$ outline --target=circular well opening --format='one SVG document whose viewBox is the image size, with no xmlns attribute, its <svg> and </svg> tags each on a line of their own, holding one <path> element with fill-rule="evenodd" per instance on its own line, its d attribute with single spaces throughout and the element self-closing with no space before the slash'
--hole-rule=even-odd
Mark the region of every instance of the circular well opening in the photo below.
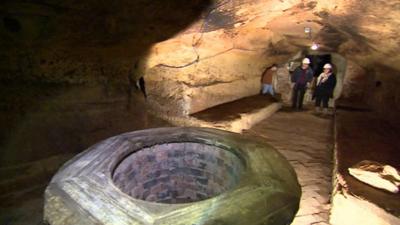
<svg viewBox="0 0 400 225">
<path fill-rule="evenodd" d="M 115 168 L 112 179 L 115 184 L 120 190 L 134 198 L 153 202 L 174 204 L 175 203 L 186 203 L 198 201 L 210 198 L 218 195 L 234 187 L 239 181 L 240 175 L 244 167 L 242 161 L 233 153 L 227 150 L 215 146 L 191 142 L 183 143 L 170 143 L 160 144 L 145 148 L 131 154 L 120 162 Z"/>
</svg>

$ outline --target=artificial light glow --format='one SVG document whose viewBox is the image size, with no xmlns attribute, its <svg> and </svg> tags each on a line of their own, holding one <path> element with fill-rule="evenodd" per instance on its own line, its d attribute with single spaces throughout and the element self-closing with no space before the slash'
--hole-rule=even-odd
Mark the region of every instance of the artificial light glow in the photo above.
<svg viewBox="0 0 400 225">
<path fill-rule="evenodd" d="M 317 50 L 319 47 L 319 45 L 315 43 L 313 43 L 310 48 L 313 50 Z"/>
</svg>

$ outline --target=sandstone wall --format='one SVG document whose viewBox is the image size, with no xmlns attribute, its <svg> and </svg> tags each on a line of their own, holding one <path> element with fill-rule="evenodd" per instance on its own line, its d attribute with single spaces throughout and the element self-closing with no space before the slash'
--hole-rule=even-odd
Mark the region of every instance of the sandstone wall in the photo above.
<svg viewBox="0 0 400 225">
<path fill-rule="evenodd" d="M 372 83 L 373 74 L 369 73 L 363 68 L 352 60 L 348 60 L 344 78 L 343 83 L 342 93 L 341 97 L 345 99 L 351 99 L 355 101 L 366 102 L 369 96 L 368 89 Z"/>
<path fill-rule="evenodd" d="M 38 93 L 27 90 L 26 85 L 39 89 L 46 85 L 53 85 L 59 95 L 70 94 L 64 89 L 59 89 L 57 85 L 75 85 L 78 89 L 100 87 L 107 93 L 114 89 L 121 90 L 123 98 L 139 76 L 144 76 L 149 96 L 147 104 L 160 113 L 171 115 L 187 115 L 215 105 L 258 93 L 260 87 L 259 78 L 264 68 L 273 63 L 285 64 L 294 53 L 310 48 L 312 42 L 318 42 L 321 52 L 337 53 L 349 60 L 341 92 L 339 82 L 334 95 L 366 102 L 384 115 L 396 115 L 400 104 L 398 91 L 400 63 L 398 26 L 400 28 L 398 4 L 397 0 L 372 1 L 340 0 L 336 1 L 290 0 L 236 0 L 232 1 L 214 0 L 176 0 L 154 1 L 141 0 L 101 1 L 94 0 L 80 1 L 54 1 L 50 4 L 39 1 L 17 1 L 5 0 L 0 6 L 0 78 L 2 124 L 6 128 L 0 136 L 0 144 L 8 143 L 11 135 L 23 135 L 17 140 L 22 143 L 26 136 L 34 136 L 35 128 L 24 134 L 17 127 L 23 127 L 25 120 L 19 120 L 19 115 L 35 118 L 38 124 L 45 118 L 55 116 L 58 112 L 52 111 L 47 115 L 37 118 L 34 110 L 29 106 L 53 98 L 53 93 Z M 70 123 L 68 119 L 59 119 L 59 127 L 70 126 L 74 133 L 80 133 L 79 138 L 75 138 L 70 143 L 79 143 L 81 137 L 80 122 Z M 288 102 L 290 89 L 285 83 L 280 83 L 278 88 Z M 135 120 L 127 113 L 122 116 L 117 113 L 120 119 Z M 85 100 L 86 94 L 77 91 L 74 95 Z M 107 95 L 96 94 L 96 104 Z M 24 96 L 32 96 L 27 104 L 22 104 Z M 77 107 L 83 112 L 90 111 L 89 106 Z M 134 69 L 137 59 L 141 59 L 140 69 Z M 103 104 L 100 110 L 107 110 L 113 105 Z M 311 28 L 311 34 L 304 33 L 305 27 Z M 32 156 L 36 150 L 26 147 Z M 88 116 L 90 121 L 95 121 L 97 117 Z M 282 70 L 284 80 L 287 72 Z M 68 103 L 59 101 L 60 106 Z M 116 113 L 121 108 L 113 108 Z M 138 106 L 142 110 L 146 107 Z"/>
<path fill-rule="evenodd" d="M 221 1 L 215 1 L 215 8 L 211 8 L 203 18 L 172 38 L 155 45 L 144 59 L 144 65 L 141 72 L 144 76 L 149 96 L 148 101 L 152 108 L 159 113 L 171 115 L 188 115 L 222 103 L 228 102 L 259 93 L 261 87 L 260 80 L 262 72 L 273 63 L 284 63 L 298 48 L 289 44 L 286 38 L 279 32 L 275 33 L 264 26 L 267 22 L 276 23 L 274 16 L 284 14 L 286 9 L 292 7 L 295 2 L 283 2 L 275 1 L 271 2 L 259 1 L 252 3 L 233 1 L 225 4 Z M 278 23 L 275 29 L 279 29 Z"/>
<path fill-rule="evenodd" d="M 343 88 L 341 97 L 341 101 L 346 101 L 345 105 L 357 107 L 369 107 L 373 110 L 380 113 L 383 118 L 391 120 L 396 123 L 398 115 L 400 112 L 400 75 L 398 71 L 382 65 L 377 65 L 367 68 L 362 67 L 351 60 L 348 60 L 345 75 L 343 82 Z"/>
<path fill-rule="evenodd" d="M 335 67 L 336 79 L 337 81 L 336 86 L 334 90 L 333 97 L 334 100 L 338 99 L 342 95 L 344 79 L 345 79 L 347 66 L 347 59 L 342 56 L 338 54 L 334 53 L 335 54 L 331 54 L 332 60 L 332 62 Z"/>
<path fill-rule="evenodd" d="M 371 106 L 385 118 L 390 120 L 394 123 L 398 123 L 398 117 L 400 113 L 400 75 L 399 71 L 394 70 L 390 68 L 383 66 L 377 66 L 370 72 L 374 74 L 373 79 L 367 90 L 370 94 L 368 102 Z"/>
<path fill-rule="evenodd" d="M 0 83 L 0 93 L 2 100 L 0 104 L 0 168 L 8 167 L 63 154 L 76 154 L 101 140 L 114 135 L 129 131 L 167 125 L 168 124 L 146 113 L 146 105 L 139 91 L 124 89 L 107 88 L 103 86 L 64 86 L 51 84 L 47 85 L 31 85 L 9 84 L 5 86 Z"/>
<path fill-rule="evenodd" d="M 149 94 L 148 101 L 157 111 L 171 115 L 186 115 L 197 112 L 216 105 L 259 93 L 261 85 L 260 82 L 260 77 L 267 63 L 272 63 L 272 58 L 261 60 L 262 55 L 250 52 L 243 52 L 239 50 L 233 49 L 232 50 L 201 61 L 195 65 L 181 68 L 170 68 L 163 65 L 159 65 L 149 70 L 145 75 L 146 85 Z"/>
</svg>

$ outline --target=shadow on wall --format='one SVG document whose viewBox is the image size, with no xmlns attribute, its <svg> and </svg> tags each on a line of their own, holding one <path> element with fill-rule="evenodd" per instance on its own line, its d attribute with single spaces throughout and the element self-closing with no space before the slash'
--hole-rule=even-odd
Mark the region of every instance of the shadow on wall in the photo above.
<svg viewBox="0 0 400 225">
<path fill-rule="evenodd" d="M 191 1 L 179 0 L 150 1 L 144 0 L 129 0 L 113 1 L 109 0 L 67 1 L 52 3 L 30 3 L 8 0 L 4 0 L 0 6 L 0 59 L 0 79 L 47 80 L 58 82 L 79 83 L 90 82 L 98 76 L 99 72 L 94 70 L 104 63 L 118 64 L 118 67 L 133 67 L 133 59 L 145 54 L 153 44 L 167 39 L 184 29 L 198 19 L 211 3 L 211 0 L 195 0 Z"/>
<path fill-rule="evenodd" d="M 55 45 L 64 44 L 74 48 L 81 47 L 102 47 L 136 39 L 146 39 L 148 44 L 165 40 L 182 30 L 196 20 L 211 3 L 211 0 L 195 0 L 191 1 L 179 0 L 150 1 L 144 0 L 123 0 L 119 1 L 103 0 L 74 1 L 68 0 L 61 3 L 31 3 L 9 0 L 4 0 L 2 4 L 0 14 L 1 23 L 0 30 L 0 35 L 3 45 L 12 44 L 16 45 L 23 44 L 40 47 L 42 43 L 48 44 L 54 41 L 59 41 Z M 149 46 L 139 46 L 146 50 Z"/>
<path fill-rule="evenodd" d="M 64 1 L 60 3 L 22 3 L 9 0 L 2 2 L 0 13 L 0 56 L 0 148 L 0 166 L 10 166 L 41 159 L 55 155 L 69 153 L 76 153 L 101 140 L 120 133 L 134 130 L 166 125 L 166 123 L 146 114 L 146 108 L 141 94 L 135 91 L 129 78 L 132 74 L 135 59 L 140 57 L 155 43 L 169 38 L 195 21 L 210 4 L 210 0 L 196 0 L 192 1 L 180 0 L 149 1 L 145 0 L 101 1 L 95 0 L 83 1 Z"/>
</svg>

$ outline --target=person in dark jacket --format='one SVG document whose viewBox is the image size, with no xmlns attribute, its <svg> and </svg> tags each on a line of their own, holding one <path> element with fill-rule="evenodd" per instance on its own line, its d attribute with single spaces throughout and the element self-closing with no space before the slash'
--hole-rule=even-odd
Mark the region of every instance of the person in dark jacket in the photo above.
<svg viewBox="0 0 400 225">
<path fill-rule="evenodd" d="M 297 109 L 301 110 L 302 108 L 303 103 L 304 95 L 308 87 L 310 87 L 313 79 L 313 70 L 309 67 L 310 61 L 307 57 L 302 60 L 302 65 L 296 68 L 293 73 L 291 77 L 291 81 L 293 86 L 292 107 L 293 109 Z"/>
<path fill-rule="evenodd" d="M 332 65 L 328 63 L 323 66 L 323 71 L 318 78 L 316 83 L 316 87 L 314 92 L 313 97 L 315 97 L 315 109 L 316 113 L 320 113 L 321 102 L 322 103 L 323 109 L 323 113 L 326 114 L 328 113 L 328 106 L 329 98 L 333 98 L 333 92 L 336 85 L 336 78 L 332 71 Z"/>
<path fill-rule="evenodd" d="M 140 76 L 139 79 L 136 80 L 136 89 L 141 91 L 142 92 L 145 99 L 147 99 L 147 95 L 145 87 L 145 81 L 143 76 Z M 140 75 L 138 71 L 139 67 L 139 62 L 140 64 L 139 60 L 137 60 L 134 65 L 134 69 L 135 73 L 134 71 L 136 78 L 139 74 Z"/>
</svg>

